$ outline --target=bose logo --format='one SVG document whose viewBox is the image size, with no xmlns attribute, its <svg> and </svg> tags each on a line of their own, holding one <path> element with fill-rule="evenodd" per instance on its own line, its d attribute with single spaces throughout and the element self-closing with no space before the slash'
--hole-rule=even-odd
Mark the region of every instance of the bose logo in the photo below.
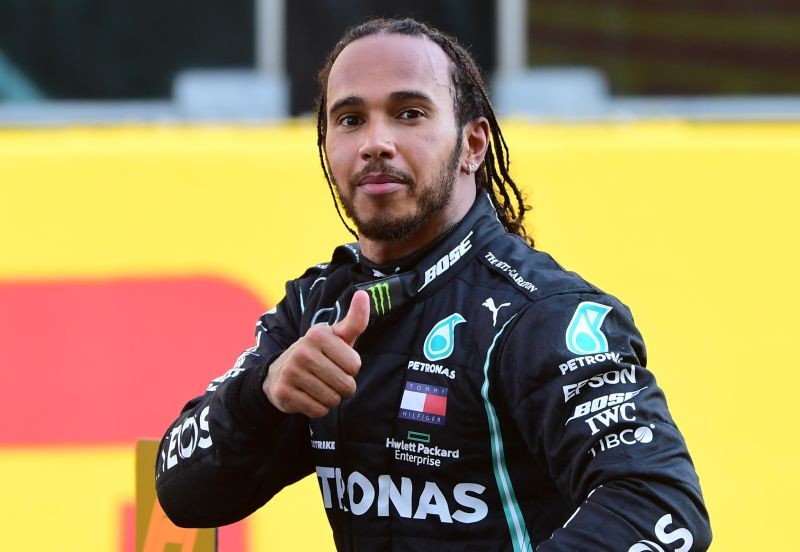
<svg viewBox="0 0 800 552">
<path fill-rule="evenodd" d="M 454 264 L 471 248 L 471 242 L 468 240 L 473 233 L 472 230 L 460 243 L 450 251 L 448 255 L 443 256 L 438 262 L 425 271 L 425 283 L 417 290 L 420 291 Z"/>
</svg>

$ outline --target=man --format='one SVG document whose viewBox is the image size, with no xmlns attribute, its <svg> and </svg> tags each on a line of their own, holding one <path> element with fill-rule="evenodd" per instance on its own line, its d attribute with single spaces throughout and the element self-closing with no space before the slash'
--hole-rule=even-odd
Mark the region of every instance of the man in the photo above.
<svg viewBox="0 0 800 552">
<path fill-rule="evenodd" d="M 285 298 L 258 321 L 256 345 L 243 353 L 232 370 L 210 384 L 206 393 L 190 402 L 164 437 L 157 468 L 158 495 L 165 512 L 180 526 L 216 526 L 237 521 L 259 508 L 282 488 L 315 472 L 338 550 L 690 551 L 707 549 L 711 534 L 699 484 L 688 453 L 652 374 L 645 369 L 645 348 L 627 307 L 530 247 L 521 224 L 526 207 L 508 172 L 508 154 L 478 71 L 467 52 L 446 35 L 413 21 L 374 20 L 350 31 L 335 48 L 322 72 L 318 119 L 320 158 L 328 181 L 358 232 L 358 243 L 336 248 L 330 263 L 314 267 L 287 285 Z"/>
</svg>

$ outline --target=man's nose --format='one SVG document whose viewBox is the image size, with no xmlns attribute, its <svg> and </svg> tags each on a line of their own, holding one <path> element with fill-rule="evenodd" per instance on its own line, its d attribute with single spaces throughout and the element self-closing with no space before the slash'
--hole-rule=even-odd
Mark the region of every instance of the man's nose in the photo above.
<svg viewBox="0 0 800 552">
<path fill-rule="evenodd" d="M 367 161 L 381 158 L 385 159 L 389 159 L 393 158 L 396 152 L 396 148 L 390 127 L 386 122 L 380 119 L 373 118 L 367 124 L 364 141 L 359 151 L 362 160 Z"/>
</svg>

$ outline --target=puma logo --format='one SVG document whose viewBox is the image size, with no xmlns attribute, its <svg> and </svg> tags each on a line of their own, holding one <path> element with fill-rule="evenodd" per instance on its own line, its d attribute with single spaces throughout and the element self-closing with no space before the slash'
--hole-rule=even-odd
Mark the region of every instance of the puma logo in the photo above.
<svg viewBox="0 0 800 552">
<path fill-rule="evenodd" d="M 503 303 L 498 306 L 495 306 L 494 299 L 490 297 L 484 301 L 482 305 L 488 308 L 492 312 L 493 320 L 493 326 L 496 326 L 497 319 L 497 315 L 500 309 L 507 306 L 510 306 L 510 303 Z"/>
</svg>

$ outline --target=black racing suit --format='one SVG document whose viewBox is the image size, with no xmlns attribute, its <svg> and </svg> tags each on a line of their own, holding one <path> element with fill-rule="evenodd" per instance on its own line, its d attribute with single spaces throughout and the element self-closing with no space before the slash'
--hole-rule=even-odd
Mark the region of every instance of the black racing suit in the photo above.
<svg viewBox="0 0 800 552">
<path fill-rule="evenodd" d="M 646 350 L 627 307 L 503 230 L 487 197 L 481 196 L 456 228 L 417 259 L 412 268 L 386 277 L 367 276 L 357 245 L 339 246 L 328 264 L 316 266 L 286 286 L 286 298 L 258 320 L 256 345 L 242 354 L 232 370 L 212 382 L 204 394 L 190 401 L 163 438 L 157 465 L 157 494 L 166 513 L 178 525 L 205 527 L 232 523 L 254 512 L 282 488 L 315 472 L 337 548 L 346 551 L 523 551 L 705 551 L 711 539 L 709 521 L 692 461 L 652 373 L 646 369 Z M 354 344 L 362 360 L 355 394 L 319 420 L 281 413 L 268 402 L 261 388 L 271 361 L 316 323 L 334 323 L 344 316 L 356 289 L 367 289 L 371 302 L 370 325 Z"/>
</svg>

